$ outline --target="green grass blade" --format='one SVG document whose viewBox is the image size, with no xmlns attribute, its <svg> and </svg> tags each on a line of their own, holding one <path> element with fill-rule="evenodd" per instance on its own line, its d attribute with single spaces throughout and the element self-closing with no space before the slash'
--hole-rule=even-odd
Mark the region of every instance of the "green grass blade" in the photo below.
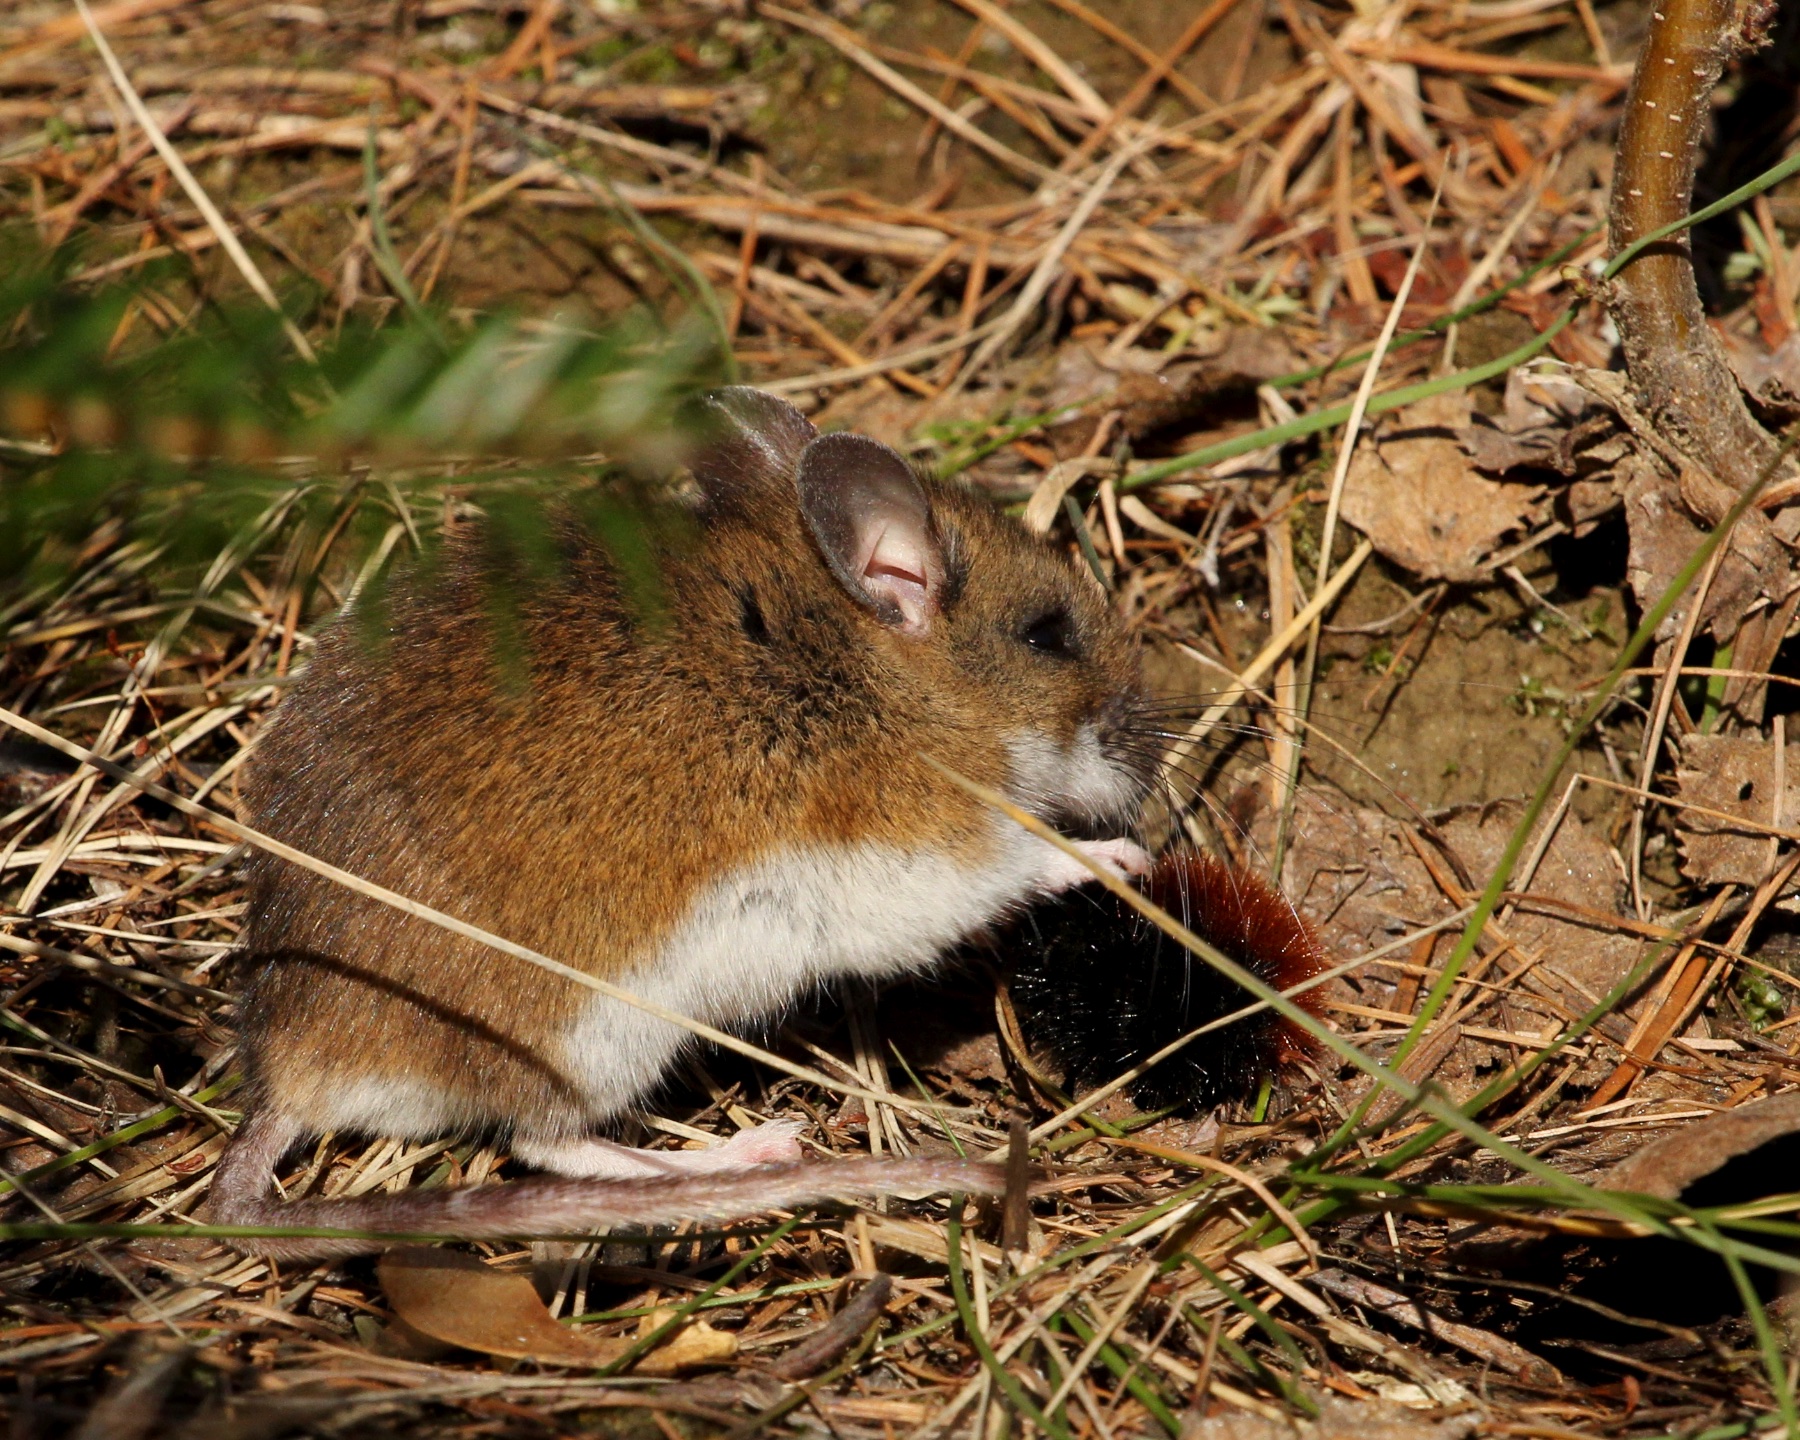
<svg viewBox="0 0 1800 1440">
<path fill-rule="evenodd" d="M 957 1314 L 972 1345 L 994 1383 L 1019 1415 L 1027 1419 L 1052 1440 L 1073 1440 L 1073 1436 L 1061 1422 L 1043 1413 L 1016 1378 L 1005 1368 L 986 1336 L 970 1301 L 963 1269 L 961 1249 L 962 1227 L 957 1217 L 962 1201 L 954 1195 L 950 1200 L 951 1216 L 946 1225 L 948 1248 L 948 1274 Z"/>
</svg>

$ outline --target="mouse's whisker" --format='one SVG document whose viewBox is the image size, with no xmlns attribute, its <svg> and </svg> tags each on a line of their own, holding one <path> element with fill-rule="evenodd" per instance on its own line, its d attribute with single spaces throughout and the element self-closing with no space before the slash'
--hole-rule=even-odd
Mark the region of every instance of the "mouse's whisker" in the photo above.
<svg viewBox="0 0 1800 1440">
<path fill-rule="evenodd" d="M 1177 763 L 1164 764 L 1151 793 L 1164 809 L 1167 820 L 1179 830 L 1181 816 L 1191 813 L 1203 814 L 1219 833 L 1261 864 L 1267 864 L 1269 859 L 1255 839 L 1250 824 L 1233 809 L 1216 800 L 1208 785 L 1215 777 L 1209 771 Z M 1258 761 L 1247 765 L 1252 773 L 1264 779 L 1281 778 L 1285 773 L 1266 762 Z M 1139 830 L 1146 833 L 1151 829 L 1147 817 L 1139 816 Z M 1187 782 L 1185 789 L 1178 781 Z"/>
</svg>

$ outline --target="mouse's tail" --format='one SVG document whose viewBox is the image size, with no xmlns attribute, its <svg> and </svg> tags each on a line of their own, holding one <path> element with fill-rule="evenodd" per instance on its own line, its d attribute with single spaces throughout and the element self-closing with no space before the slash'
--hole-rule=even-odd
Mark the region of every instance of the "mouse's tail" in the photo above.
<svg viewBox="0 0 1800 1440">
<path fill-rule="evenodd" d="M 230 1237 L 227 1242 L 244 1253 L 280 1260 L 305 1261 L 378 1252 L 406 1237 L 448 1237 L 472 1240 L 593 1233 L 623 1226 L 659 1226 L 687 1220 L 725 1219 L 822 1202 L 888 1194 L 947 1193 L 999 1194 L 1005 1187 L 1003 1166 L 956 1159 L 860 1157 L 833 1161 L 756 1164 L 734 1169 L 639 1178 L 577 1179 L 540 1178 L 460 1189 L 420 1190 L 346 1198 L 281 1199 L 274 1168 L 303 1131 L 285 1117 L 265 1109 L 245 1121 L 220 1159 L 211 1186 L 213 1218 L 221 1226 L 277 1227 L 311 1234 Z"/>
</svg>

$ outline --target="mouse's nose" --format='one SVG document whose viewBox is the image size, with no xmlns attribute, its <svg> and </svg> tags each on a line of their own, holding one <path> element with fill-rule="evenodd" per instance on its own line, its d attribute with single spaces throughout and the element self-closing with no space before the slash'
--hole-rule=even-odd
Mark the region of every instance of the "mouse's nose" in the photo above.
<svg viewBox="0 0 1800 1440">
<path fill-rule="evenodd" d="M 1147 718 L 1143 710 L 1147 697 L 1134 689 L 1113 693 L 1101 704 L 1095 718 L 1095 735 L 1101 749 L 1111 764 L 1129 776 L 1138 801 L 1150 792 L 1160 768 L 1160 746 L 1155 736 L 1145 733 Z"/>
<path fill-rule="evenodd" d="M 1114 691 L 1102 701 L 1094 717 L 1095 723 L 1103 738 L 1111 738 L 1129 732 L 1144 698 L 1135 688 Z"/>
</svg>

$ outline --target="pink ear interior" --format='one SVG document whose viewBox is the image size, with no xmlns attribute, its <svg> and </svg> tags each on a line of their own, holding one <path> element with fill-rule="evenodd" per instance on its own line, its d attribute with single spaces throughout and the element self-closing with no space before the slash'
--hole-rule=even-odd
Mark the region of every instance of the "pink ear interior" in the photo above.
<svg viewBox="0 0 1800 1440">
<path fill-rule="evenodd" d="M 928 539 L 903 520 L 887 522 L 874 537 L 869 553 L 860 568 L 865 588 L 872 596 L 890 601 L 901 612 L 903 633 L 924 633 L 936 608 Z"/>
<path fill-rule="evenodd" d="M 855 598 L 871 607 L 883 623 L 906 635 L 926 635 L 939 609 L 945 562 L 933 527 L 929 501 L 919 480 L 897 452 L 867 437 L 830 433 L 807 445 L 795 477 L 803 513 L 833 574 Z"/>
</svg>

